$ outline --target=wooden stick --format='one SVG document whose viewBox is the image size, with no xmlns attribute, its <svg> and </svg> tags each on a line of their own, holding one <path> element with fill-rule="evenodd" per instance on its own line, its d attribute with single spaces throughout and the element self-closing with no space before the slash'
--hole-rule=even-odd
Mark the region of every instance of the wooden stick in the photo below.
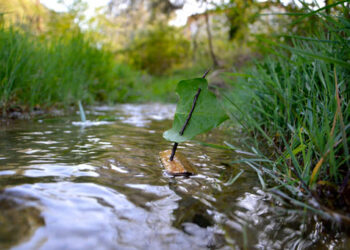
<svg viewBox="0 0 350 250">
<path fill-rule="evenodd" d="M 169 161 L 173 161 L 175 154 L 178 144 L 176 141 L 173 146 L 171 155 L 169 159 L 171 160 Z"/>
<path fill-rule="evenodd" d="M 184 131 L 186 128 L 191 118 L 193 112 L 195 108 L 199 95 L 201 91 L 201 88 L 198 88 L 198 90 L 194 98 L 191 110 L 180 132 L 178 133 L 181 135 L 183 135 Z M 178 145 L 178 144 L 179 143 L 175 142 L 172 149 L 172 152 L 169 159 L 171 161 L 173 161 Z M 210 69 L 208 69 L 204 74 L 202 77 L 204 79 L 207 75 L 209 73 Z"/>
<path fill-rule="evenodd" d="M 184 132 L 184 131 L 188 124 L 190 120 L 196 104 L 198 97 L 201 91 L 201 88 L 198 88 L 198 90 L 194 98 L 191 110 L 180 132 L 178 133 L 182 136 Z"/>
</svg>

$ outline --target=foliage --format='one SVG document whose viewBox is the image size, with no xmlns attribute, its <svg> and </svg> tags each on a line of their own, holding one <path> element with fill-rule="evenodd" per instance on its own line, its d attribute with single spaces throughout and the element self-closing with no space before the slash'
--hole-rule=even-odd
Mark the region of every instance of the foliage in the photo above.
<svg viewBox="0 0 350 250">
<path fill-rule="evenodd" d="M 14 107 L 31 108 L 37 107 L 46 108 L 54 105 L 62 106 L 75 105 L 79 99 L 85 103 L 106 102 L 111 103 L 131 101 L 176 101 L 174 91 L 177 83 L 180 79 L 187 78 L 204 70 L 185 70 L 174 72 L 169 72 L 168 76 L 152 76 L 136 71 L 125 64 L 118 63 L 115 59 L 115 55 L 107 48 L 98 48 L 94 39 L 78 31 L 73 31 L 65 36 L 57 34 L 48 37 L 38 36 L 28 32 L 14 28 L 1 27 L 0 33 L 0 107 L 5 115 L 7 109 Z"/>
<path fill-rule="evenodd" d="M 128 57 L 128 62 L 137 69 L 141 70 L 145 70 L 150 73 L 159 75 L 167 73 L 172 68 L 179 65 L 184 61 L 188 55 L 189 43 L 181 34 L 177 28 L 159 24 L 158 25 L 151 27 L 147 30 L 140 32 L 129 45 L 126 51 Z"/>
<path fill-rule="evenodd" d="M 177 101 L 176 88 L 178 82 L 184 79 L 188 79 L 194 76 L 200 76 L 205 72 L 206 68 L 199 66 L 195 66 L 197 67 L 183 68 L 170 71 L 167 75 L 154 76 L 147 74 L 140 74 L 138 81 L 137 89 L 139 90 L 140 94 L 135 100 L 139 102 L 145 102 L 143 101 L 152 102 L 168 102 L 174 103 Z"/>
<path fill-rule="evenodd" d="M 257 18 L 260 11 L 260 6 L 266 6 L 266 4 L 259 4 L 253 0 L 230 0 L 225 3 L 218 6 L 218 9 L 223 12 L 227 18 L 228 28 L 229 26 L 228 33 L 229 40 L 237 39 L 240 40 L 247 36 L 247 30 L 249 30 L 248 25 L 254 22 Z"/>
<path fill-rule="evenodd" d="M 300 187 L 306 196 L 311 194 L 311 190 L 317 190 L 321 193 L 313 197 L 318 201 L 329 206 L 344 206 L 349 172 L 349 153 L 348 149 L 350 126 L 350 94 L 348 85 L 350 76 L 350 45 L 347 39 L 350 35 L 349 29 L 350 21 L 344 16 L 332 17 L 320 13 L 318 22 L 323 24 L 312 37 L 289 36 L 293 45 L 275 44 L 274 49 L 277 55 L 257 64 L 256 68 L 248 72 L 244 77 L 238 76 L 235 85 L 235 93 L 226 96 L 228 105 L 231 109 L 231 117 L 235 116 L 249 133 L 253 136 L 253 151 L 256 156 L 255 160 L 245 159 L 246 163 L 256 169 L 263 168 L 263 171 L 300 199 Z M 328 194 L 319 187 L 326 185 Z"/>
<path fill-rule="evenodd" d="M 187 0 L 177 0 L 176 2 L 169 0 L 146 0 L 148 1 L 142 0 L 131 0 L 126 3 L 127 7 L 126 6 L 127 10 L 128 10 L 136 8 L 140 5 L 146 5 L 148 8 L 149 12 L 157 13 L 158 14 L 160 13 L 169 14 L 174 11 L 178 9 L 181 9 L 186 1 Z M 111 9 L 116 8 L 117 10 L 120 5 L 121 4 L 125 4 L 125 1 L 121 0 L 111 0 L 109 4 L 109 5 Z"/>
<path fill-rule="evenodd" d="M 11 25 L 15 24 L 21 26 L 22 28 L 33 27 L 37 31 L 43 30 L 44 22 L 48 21 L 50 11 L 41 5 L 36 2 L 32 0 L 0 0 L 0 13 L 4 13 L 4 20 L 3 20 L 6 25 Z"/>
<path fill-rule="evenodd" d="M 179 102 L 177 105 L 172 128 L 164 133 L 163 136 L 167 140 L 175 142 L 183 142 L 191 139 L 197 135 L 208 131 L 216 127 L 228 118 L 225 112 L 217 100 L 215 95 L 208 90 L 208 84 L 206 79 L 200 78 L 195 78 L 195 79 L 179 81 L 176 90 L 180 98 Z M 182 136 L 179 133 L 184 125 L 192 108 L 194 98 L 198 92 L 199 95 L 194 110 L 187 126 Z M 200 89 L 200 92 L 197 91 Z"/>
<path fill-rule="evenodd" d="M 93 41 L 81 33 L 71 34 L 66 38 L 62 36 L 57 38 L 41 39 L 28 32 L 18 31 L 12 29 L 0 28 L 0 77 L 1 81 L 0 90 L 0 95 L 1 105 L 4 111 L 13 103 L 30 107 L 39 106 L 47 107 L 53 104 L 63 104 L 68 105 L 76 102 L 76 100 L 83 100 L 84 102 L 101 101 L 123 101 L 128 98 L 127 93 L 132 87 L 133 82 L 124 84 L 123 79 L 118 77 L 118 66 L 114 61 L 112 53 L 105 49 L 99 49 L 94 45 Z"/>
</svg>

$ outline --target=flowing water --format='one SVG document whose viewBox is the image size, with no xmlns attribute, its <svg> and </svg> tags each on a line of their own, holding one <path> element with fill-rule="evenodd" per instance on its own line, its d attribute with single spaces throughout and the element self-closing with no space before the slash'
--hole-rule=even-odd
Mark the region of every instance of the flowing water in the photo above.
<svg viewBox="0 0 350 250">
<path fill-rule="evenodd" d="M 283 207 L 267 193 L 262 191 L 255 172 L 246 167 L 230 164 L 238 156 L 230 151 L 202 146 L 193 142 L 184 143 L 178 148 L 198 170 L 198 175 L 190 177 L 171 177 L 165 173 L 158 158 L 158 152 L 171 148 L 171 144 L 162 138 L 162 132 L 170 127 L 175 107 L 171 105 L 148 104 L 90 108 L 87 114 L 89 121 L 83 124 L 79 122 L 79 115 L 37 119 L 30 121 L 15 121 L 0 127 L 0 249 L 207 249 L 264 249 L 349 248 L 349 237 L 340 231 L 334 231 L 312 215 Z M 200 140 L 210 143 L 222 144 L 225 140 L 240 145 L 239 136 L 226 129 L 217 129 L 212 132 L 201 136 Z M 229 180 L 243 169 L 245 171 L 233 185 L 228 185 Z M 110 122 L 95 122 L 100 117 L 115 118 Z"/>
</svg>

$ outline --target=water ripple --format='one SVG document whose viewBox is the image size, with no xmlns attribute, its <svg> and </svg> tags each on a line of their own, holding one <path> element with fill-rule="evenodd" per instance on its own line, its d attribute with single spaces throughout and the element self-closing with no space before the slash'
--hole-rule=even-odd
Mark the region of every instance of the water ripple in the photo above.
<svg viewBox="0 0 350 250">
<path fill-rule="evenodd" d="M 170 128 L 175 106 L 159 104 L 126 104 L 113 107 L 105 106 L 87 109 L 87 118 L 93 122 L 86 126 L 78 122 L 78 116 L 42 119 L 38 121 L 18 121 L 12 126 L 0 130 L 0 249 L 207 249 L 265 249 L 346 248 L 350 237 L 335 227 L 327 226 L 316 217 L 275 202 L 269 194 L 261 190 L 256 173 L 244 166 L 229 164 L 237 157 L 237 153 L 202 146 L 192 141 L 182 144 L 178 148 L 198 171 L 198 175 L 190 177 L 173 177 L 166 174 L 160 163 L 158 153 L 173 146 L 162 138 L 163 131 Z M 241 132 L 232 138 L 232 132 L 218 129 L 200 136 L 198 140 L 221 145 L 224 141 L 239 143 Z M 237 175 L 243 168 L 244 172 L 233 185 L 225 185 L 232 177 Z M 115 118 L 113 122 L 98 122 L 100 116 Z"/>
</svg>

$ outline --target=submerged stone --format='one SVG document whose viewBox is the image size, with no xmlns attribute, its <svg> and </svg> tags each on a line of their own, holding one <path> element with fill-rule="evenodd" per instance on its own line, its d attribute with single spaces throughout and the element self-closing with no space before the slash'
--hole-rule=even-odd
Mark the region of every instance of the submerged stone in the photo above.
<svg viewBox="0 0 350 250">
<path fill-rule="evenodd" d="M 177 152 L 174 157 L 173 161 L 170 161 L 169 159 L 172 151 L 170 150 L 166 150 L 159 153 L 160 159 L 162 164 L 166 170 L 168 174 L 170 174 L 176 176 L 180 176 L 182 175 L 187 176 L 192 175 L 197 173 L 196 169 L 195 169 L 185 157 L 181 153 Z"/>
</svg>

